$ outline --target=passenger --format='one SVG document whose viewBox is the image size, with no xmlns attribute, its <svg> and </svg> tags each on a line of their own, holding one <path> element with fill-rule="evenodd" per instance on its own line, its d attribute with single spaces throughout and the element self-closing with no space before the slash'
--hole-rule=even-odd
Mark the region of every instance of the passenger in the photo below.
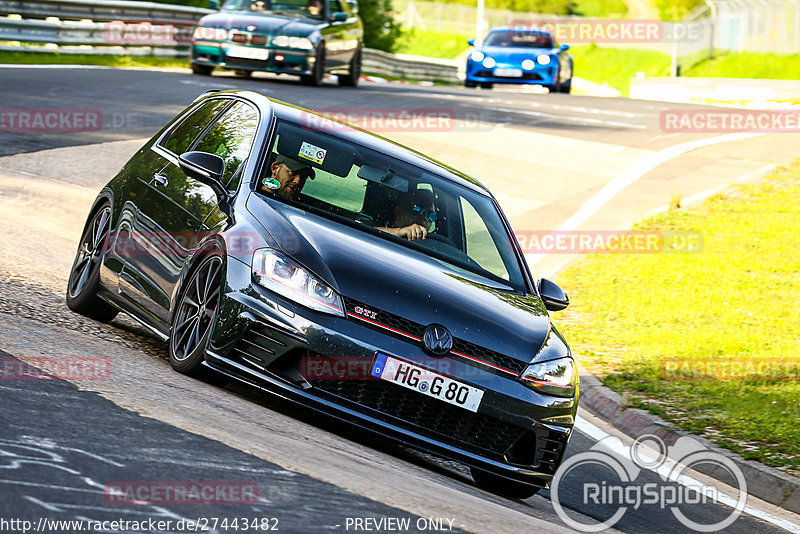
<svg viewBox="0 0 800 534">
<path fill-rule="evenodd" d="M 306 8 L 307 8 L 309 15 L 313 18 L 318 18 L 321 16 L 322 8 L 322 4 L 321 0 L 308 0 Z"/>
<path fill-rule="evenodd" d="M 280 196 L 291 199 L 296 199 L 306 182 L 308 178 L 315 179 L 315 170 L 309 165 L 300 161 L 282 155 L 278 155 L 270 167 L 271 176 L 262 179 L 262 185 L 267 189 Z"/>
<path fill-rule="evenodd" d="M 426 238 L 433 224 L 437 220 L 438 214 L 435 208 L 434 195 L 430 190 L 417 190 L 416 192 L 407 194 L 394 209 L 393 218 L 388 227 L 376 227 L 378 229 L 396 236 L 405 238 L 409 240 L 417 240 Z"/>
</svg>

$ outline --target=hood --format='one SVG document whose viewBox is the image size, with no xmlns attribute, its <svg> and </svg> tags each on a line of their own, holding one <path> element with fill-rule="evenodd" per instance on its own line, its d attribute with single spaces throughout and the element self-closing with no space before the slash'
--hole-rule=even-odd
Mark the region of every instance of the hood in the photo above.
<svg viewBox="0 0 800 534">
<path fill-rule="evenodd" d="M 198 26 L 249 31 L 254 33 L 273 36 L 277 35 L 298 36 L 307 36 L 317 30 L 319 26 L 325 23 L 321 20 L 273 14 L 253 14 L 245 12 L 233 12 L 229 13 L 219 13 L 205 16 L 198 22 Z M 248 29 L 254 26 L 256 29 Z"/>
<path fill-rule="evenodd" d="M 509 61 L 520 62 L 526 59 L 533 59 L 542 54 L 552 54 L 556 52 L 551 48 L 517 48 L 490 46 L 484 46 L 481 50 L 484 54 L 497 60 L 501 59 Z"/>
<path fill-rule="evenodd" d="M 455 337 L 486 347 L 526 363 L 532 362 L 550 332 L 550 321 L 541 299 L 534 295 L 523 295 L 494 282 L 449 266 L 408 247 L 278 202 L 251 194 L 246 207 L 269 232 L 282 250 L 322 278 L 344 296 L 423 325 L 438 323 L 447 327 Z"/>
</svg>

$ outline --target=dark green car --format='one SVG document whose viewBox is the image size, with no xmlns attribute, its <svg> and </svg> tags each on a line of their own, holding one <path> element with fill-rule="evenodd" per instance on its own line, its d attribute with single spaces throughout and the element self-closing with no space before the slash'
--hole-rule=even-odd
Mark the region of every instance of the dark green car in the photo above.
<svg viewBox="0 0 800 534">
<path fill-rule="evenodd" d="M 191 66 L 195 74 L 209 75 L 216 66 L 231 69 L 241 76 L 249 76 L 255 71 L 299 75 L 303 83 L 316 86 L 321 85 L 326 73 L 337 75 L 340 86 L 356 86 L 360 78 L 363 41 L 363 25 L 357 14 L 358 10 L 356 0 L 227 0 L 218 13 L 205 16 L 199 22 L 192 39 Z"/>
</svg>

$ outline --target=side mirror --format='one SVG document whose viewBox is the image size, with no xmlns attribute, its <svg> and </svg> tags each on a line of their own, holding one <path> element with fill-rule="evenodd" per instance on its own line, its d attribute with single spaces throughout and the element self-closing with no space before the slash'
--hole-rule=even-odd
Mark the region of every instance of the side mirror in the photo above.
<svg viewBox="0 0 800 534">
<path fill-rule="evenodd" d="M 225 167 L 225 163 L 223 159 L 216 155 L 199 151 L 191 151 L 183 154 L 179 156 L 179 165 L 184 174 L 201 182 L 211 187 L 221 202 L 228 199 L 228 191 L 222 183 L 221 178 L 224 173 Z"/>
<path fill-rule="evenodd" d="M 218 10 L 219 8 L 219 0 L 210 0 L 209 3 L 209 8 L 214 10 Z"/>
<path fill-rule="evenodd" d="M 564 44 L 560 45 L 560 51 L 565 51 L 569 49 L 570 47 L 570 46 L 566 44 Z"/>
<path fill-rule="evenodd" d="M 475 39 L 470 39 L 466 42 L 471 46 L 474 46 L 475 44 Z"/>
<path fill-rule="evenodd" d="M 569 304 L 569 299 L 565 291 L 555 283 L 542 277 L 538 284 L 538 292 L 547 310 L 552 311 L 560 311 L 566 309 Z"/>
<path fill-rule="evenodd" d="M 334 12 L 331 16 L 331 21 L 336 22 L 342 22 L 347 21 L 348 17 L 347 13 L 343 12 Z"/>
</svg>

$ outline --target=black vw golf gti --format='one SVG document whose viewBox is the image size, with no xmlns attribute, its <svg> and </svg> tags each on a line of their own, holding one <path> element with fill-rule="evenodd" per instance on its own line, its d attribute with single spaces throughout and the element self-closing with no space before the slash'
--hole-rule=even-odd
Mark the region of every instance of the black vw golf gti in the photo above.
<svg viewBox="0 0 800 534">
<path fill-rule="evenodd" d="M 252 92 L 228 91 L 205 93 L 146 143 L 101 191 L 90 212 L 69 279 L 66 304 L 74 311 L 105 322 L 123 310 L 168 342 L 172 368 L 186 374 L 212 370 L 284 396 L 397 441 L 468 465 L 478 486 L 523 499 L 546 485 L 559 465 L 574 424 L 579 394 L 577 368 L 567 344 L 547 315 L 568 305 L 566 293 L 545 278 L 535 284 L 508 223 L 492 195 L 479 183 L 463 173 L 378 136 Z"/>
</svg>

